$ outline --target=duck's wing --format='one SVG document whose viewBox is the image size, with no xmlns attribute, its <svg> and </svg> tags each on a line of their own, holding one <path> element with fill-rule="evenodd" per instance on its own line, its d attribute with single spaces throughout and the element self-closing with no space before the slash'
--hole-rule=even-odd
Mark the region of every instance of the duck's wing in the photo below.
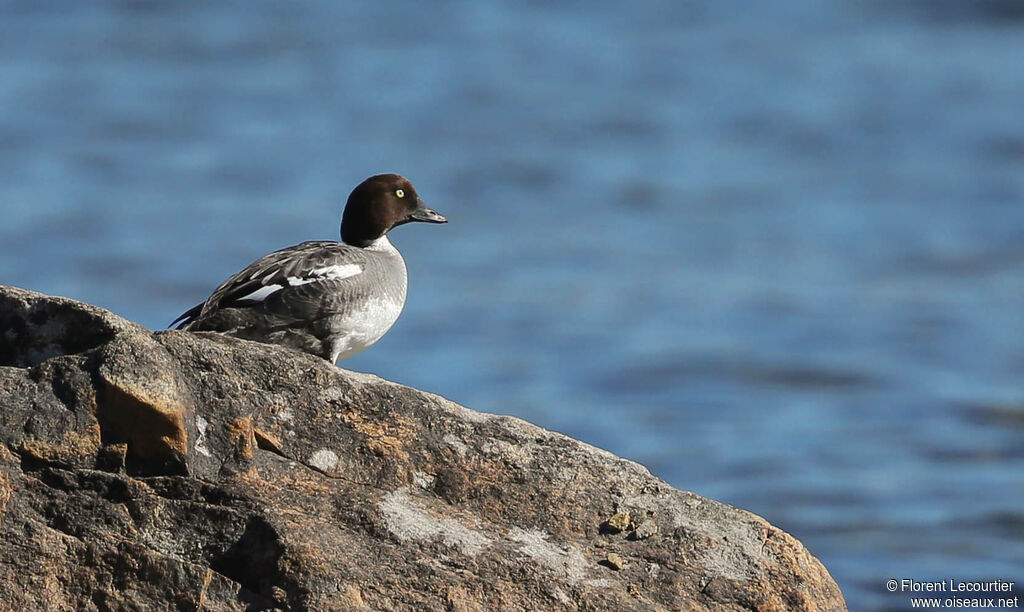
<svg viewBox="0 0 1024 612">
<path fill-rule="evenodd" d="M 297 317 L 302 317 L 305 311 L 318 308 L 315 303 L 328 287 L 335 292 L 350 284 L 367 269 L 368 257 L 362 249 L 339 242 L 329 241 L 309 241 L 271 253 L 254 262 L 222 283 L 206 301 L 191 308 L 170 324 L 182 329 L 220 309 L 231 308 L 271 307 L 275 311 L 285 310 Z"/>
</svg>

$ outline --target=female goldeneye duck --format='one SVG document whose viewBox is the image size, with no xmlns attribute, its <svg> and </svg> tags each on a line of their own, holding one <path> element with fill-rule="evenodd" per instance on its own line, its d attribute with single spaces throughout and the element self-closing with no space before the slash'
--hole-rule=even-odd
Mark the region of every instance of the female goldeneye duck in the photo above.
<svg viewBox="0 0 1024 612">
<path fill-rule="evenodd" d="M 309 241 L 268 254 L 223 282 L 206 301 L 185 312 L 171 324 L 182 330 L 219 332 L 241 338 L 293 347 L 322 357 L 333 363 L 362 351 L 380 339 L 396 321 L 405 303 L 407 287 L 407 274 L 403 257 L 387 238 L 388 230 L 409 222 L 446 223 L 447 219 L 423 204 L 411 182 L 398 174 L 382 174 L 368 178 L 356 187 L 348 198 L 341 222 L 341 241 Z"/>
</svg>

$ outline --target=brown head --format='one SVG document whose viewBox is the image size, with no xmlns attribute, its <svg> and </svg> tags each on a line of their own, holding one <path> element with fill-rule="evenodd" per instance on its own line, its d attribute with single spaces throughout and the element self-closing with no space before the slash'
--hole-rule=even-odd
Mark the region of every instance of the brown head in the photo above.
<svg viewBox="0 0 1024 612">
<path fill-rule="evenodd" d="M 341 237 L 345 243 L 355 246 L 364 247 L 383 236 L 392 228 L 410 222 L 446 223 L 447 219 L 423 204 L 410 180 L 396 174 L 379 174 L 366 179 L 353 190 L 348 199 L 343 215 L 341 227 Z"/>
</svg>

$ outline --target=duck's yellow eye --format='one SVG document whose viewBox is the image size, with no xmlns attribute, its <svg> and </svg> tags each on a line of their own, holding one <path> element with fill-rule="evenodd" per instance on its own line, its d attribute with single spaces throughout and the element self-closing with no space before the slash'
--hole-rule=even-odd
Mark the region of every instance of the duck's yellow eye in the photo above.
<svg viewBox="0 0 1024 612">
<path fill-rule="evenodd" d="M 400 189 L 399 189 L 395 192 L 398 198 L 403 198 L 405 194 L 404 190 Z"/>
</svg>

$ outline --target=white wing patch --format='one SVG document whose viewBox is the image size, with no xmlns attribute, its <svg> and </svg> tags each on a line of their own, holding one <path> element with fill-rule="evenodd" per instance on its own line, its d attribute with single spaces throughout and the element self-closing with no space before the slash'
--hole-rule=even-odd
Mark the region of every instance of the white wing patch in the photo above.
<svg viewBox="0 0 1024 612">
<path fill-rule="evenodd" d="M 351 277 L 362 273 L 362 267 L 357 264 L 342 264 L 336 265 L 328 266 L 311 270 L 309 276 L 305 278 L 295 277 L 288 277 L 287 280 L 290 286 L 294 286 L 316 282 L 330 280 L 338 280 Z"/>
<path fill-rule="evenodd" d="M 272 294 L 282 289 L 282 286 L 277 284 L 263 286 L 251 293 L 236 299 L 239 301 L 263 301 Z"/>
<path fill-rule="evenodd" d="M 331 280 L 340 280 L 360 274 L 363 270 L 359 264 L 342 264 L 322 267 L 311 270 L 308 276 L 304 277 L 291 276 L 286 279 L 288 286 L 297 286 L 317 282 Z M 262 287 L 244 296 L 237 298 L 238 301 L 262 301 L 285 287 L 279 284 L 269 284 Z M 266 277 L 273 276 L 274 272 L 270 272 Z"/>
</svg>

